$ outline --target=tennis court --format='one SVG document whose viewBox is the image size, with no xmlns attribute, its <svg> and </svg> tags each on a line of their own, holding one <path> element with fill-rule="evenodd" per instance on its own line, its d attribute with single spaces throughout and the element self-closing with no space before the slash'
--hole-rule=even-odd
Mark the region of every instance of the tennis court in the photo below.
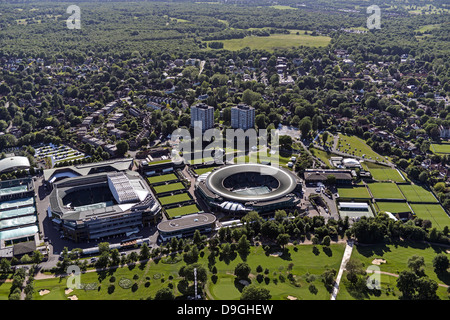
<svg viewBox="0 0 450 320">
<path fill-rule="evenodd" d="M 368 186 L 372 194 L 375 199 L 404 199 L 404 197 L 399 189 L 395 183 L 370 183 L 372 184 L 368 184 Z"/>
<path fill-rule="evenodd" d="M 425 219 L 432 221 L 432 226 L 438 228 L 436 229 L 442 230 L 446 226 L 450 226 L 450 218 L 444 210 L 439 204 L 411 204 L 411 207 L 418 218 Z"/>
<path fill-rule="evenodd" d="M 423 202 L 437 203 L 438 201 L 434 196 L 432 193 L 421 187 L 417 185 L 401 185 L 399 184 L 398 186 L 401 191 L 408 201 L 408 202 L 417 203 L 425 203 Z"/>
</svg>

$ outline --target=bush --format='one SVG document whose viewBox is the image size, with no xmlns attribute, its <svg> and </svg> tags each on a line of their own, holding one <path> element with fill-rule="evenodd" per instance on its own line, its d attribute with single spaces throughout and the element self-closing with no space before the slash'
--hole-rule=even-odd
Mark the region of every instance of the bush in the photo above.
<svg viewBox="0 0 450 320">
<path fill-rule="evenodd" d="M 115 286 L 112 284 L 111 283 L 108 287 L 108 294 L 112 294 L 115 290 Z"/>
<path fill-rule="evenodd" d="M 131 280 L 126 278 L 121 278 L 118 283 L 119 286 L 124 289 L 128 289 L 132 287 L 132 285 L 133 285 Z"/>
</svg>

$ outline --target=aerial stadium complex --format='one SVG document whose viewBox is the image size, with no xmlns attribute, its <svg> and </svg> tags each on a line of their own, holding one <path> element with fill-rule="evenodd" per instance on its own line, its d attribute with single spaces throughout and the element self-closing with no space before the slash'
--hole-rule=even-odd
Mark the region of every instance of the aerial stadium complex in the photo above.
<svg viewBox="0 0 450 320">
<path fill-rule="evenodd" d="M 249 211 L 256 211 L 261 213 L 281 209 L 291 208 L 300 202 L 301 185 L 298 177 L 291 172 L 282 168 L 273 167 L 268 165 L 247 163 L 243 164 L 226 165 L 199 176 L 196 182 L 196 191 L 207 203 L 211 208 L 228 213 L 245 213 Z"/>
<path fill-rule="evenodd" d="M 161 209 L 145 180 L 136 172 L 129 170 L 112 172 L 103 172 L 65 178 L 52 184 L 53 189 L 50 195 L 50 205 L 48 209 L 48 215 L 63 233 L 64 236 L 77 242 L 89 240 L 99 240 L 113 236 L 128 236 L 139 231 L 141 227 L 155 223 Z"/>
</svg>

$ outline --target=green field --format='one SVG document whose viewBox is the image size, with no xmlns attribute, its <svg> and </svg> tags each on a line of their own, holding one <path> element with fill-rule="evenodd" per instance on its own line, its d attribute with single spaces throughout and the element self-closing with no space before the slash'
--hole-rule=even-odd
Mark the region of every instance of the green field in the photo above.
<svg viewBox="0 0 450 320">
<path fill-rule="evenodd" d="M 251 36 L 247 36 L 241 39 L 220 40 L 224 45 L 224 49 L 232 51 L 236 51 L 248 47 L 251 49 L 260 50 L 266 50 L 270 52 L 273 52 L 275 48 L 288 48 L 300 46 L 315 47 L 321 47 L 326 46 L 330 42 L 331 38 L 326 36 L 317 36 L 305 35 L 303 30 L 295 30 L 290 30 L 291 34 L 273 34 L 267 37 Z M 298 31 L 298 36 L 296 33 Z"/>
<path fill-rule="evenodd" d="M 406 202 L 389 202 L 377 201 L 376 204 L 377 209 L 378 207 L 379 212 L 382 211 L 390 212 L 394 214 L 401 212 L 411 212 L 411 210 Z"/>
<path fill-rule="evenodd" d="M 350 155 L 361 157 L 382 162 L 387 162 L 384 157 L 380 155 L 374 151 L 361 139 L 355 136 L 348 136 L 343 134 L 339 134 L 338 147 L 338 151 L 346 153 Z"/>
<path fill-rule="evenodd" d="M 375 200 L 376 199 L 404 199 L 403 195 L 402 194 L 395 183 L 370 183 L 372 184 L 368 184 L 368 186 Z"/>
<path fill-rule="evenodd" d="M 192 204 L 192 205 L 183 206 L 175 208 L 167 209 L 165 210 L 170 219 L 178 216 L 186 215 L 199 212 L 200 210 L 196 204 Z"/>
<path fill-rule="evenodd" d="M 157 199 L 160 201 L 161 205 L 166 205 L 181 202 L 192 200 L 192 199 L 188 193 L 183 193 L 179 194 L 176 194 L 176 195 L 161 197 Z"/>
<path fill-rule="evenodd" d="M 250 278 L 253 284 L 269 289 L 273 300 L 286 300 L 289 295 L 302 300 L 330 300 L 330 295 L 324 286 L 320 275 L 328 268 L 339 269 L 345 246 L 341 244 L 332 244 L 329 251 L 319 245 L 317 255 L 312 251 L 313 245 L 287 246 L 286 251 L 282 256 L 267 254 L 261 246 L 251 247 L 250 254 L 246 257 L 245 261 L 251 268 Z M 164 257 L 157 263 L 152 261 L 144 265 L 139 265 L 135 267 L 123 267 L 107 272 L 89 272 L 81 274 L 81 284 L 93 283 L 98 284 L 94 290 L 75 289 L 72 293 L 65 294 L 68 278 L 56 278 L 34 281 L 34 291 L 33 300 L 67 300 L 69 296 L 76 295 L 79 300 L 135 300 L 153 298 L 157 290 L 172 284 L 174 295 L 181 296 L 179 283 L 182 279 L 178 274 L 179 269 L 186 264 L 178 253 L 174 259 Z M 211 280 L 211 274 L 208 270 L 208 280 L 205 285 L 207 299 L 234 300 L 239 300 L 241 287 L 235 282 L 234 269 L 237 264 L 244 261 L 238 253 L 226 258 L 216 258 L 213 262 L 217 269 L 218 280 L 215 284 Z M 268 274 L 262 273 L 267 278 L 268 282 L 263 281 L 259 283 L 256 278 L 256 269 L 259 265 L 268 270 Z M 126 278 L 137 284 L 136 288 L 124 289 L 117 284 L 121 278 Z M 198 263 L 207 268 L 208 263 L 209 249 L 203 249 L 205 254 L 200 256 Z M 316 294 L 309 292 L 309 284 L 313 284 L 318 289 Z M 38 295 L 41 289 L 51 290 L 49 294 L 42 296 Z M 287 278 L 290 272 L 293 276 L 296 284 L 291 283 Z M 115 289 L 108 293 L 108 288 L 112 284 Z M 292 264 L 292 271 L 288 270 L 288 264 Z M 136 275 L 138 280 L 132 279 Z"/>
<path fill-rule="evenodd" d="M 439 144 L 435 143 L 431 144 L 430 147 L 430 151 L 436 154 L 450 154 L 450 143 L 448 142 L 444 142 Z"/>
<path fill-rule="evenodd" d="M 411 207 L 418 218 L 425 219 L 432 221 L 432 226 L 438 228 L 436 229 L 442 230 L 446 226 L 450 226 L 450 218 L 444 210 L 439 204 L 411 204 Z"/>
<path fill-rule="evenodd" d="M 379 264 L 380 271 L 398 274 L 404 270 L 409 270 L 407 263 L 408 259 L 415 254 L 424 257 L 425 265 L 424 270 L 426 275 L 428 276 L 439 284 L 450 285 L 450 279 L 449 275 L 439 276 L 434 271 L 432 260 L 437 254 L 446 252 L 446 248 L 427 244 L 402 242 L 400 243 L 387 245 L 383 244 L 364 246 L 356 245 L 352 252 L 352 257 L 361 261 L 366 268 L 374 264 L 371 262 L 376 258 L 385 259 L 386 263 Z M 399 300 L 401 293 L 396 287 L 397 276 L 391 275 L 381 274 L 380 283 L 381 281 L 381 290 L 377 292 L 368 291 L 366 295 L 355 294 L 348 289 L 347 284 L 349 284 L 344 271 L 339 292 L 336 300 Z M 437 295 L 443 300 L 448 300 L 449 298 L 446 287 L 438 286 Z"/>
<path fill-rule="evenodd" d="M 175 174 L 171 173 L 172 174 L 166 174 L 158 176 L 150 177 L 147 178 L 147 179 L 151 185 L 152 184 L 157 183 L 170 181 L 174 180 L 178 180 L 177 176 Z"/>
<path fill-rule="evenodd" d="M 337 189 L 339 196 L 339 198 L 360 199 L 371 199 L 370 195 L 366 187 L 364 186 L 359 187 L 361 186 L 355 187 L 342 187 Z"/>
<path fill-rule="evenodd" d="M 373 179 L 380 181 L 389 181 L 400 182 L 404 182 L 405 180 L 401 174 L 395 169 L 390 169 L 372 168 L 374 169 L 369 169 L 369 170 L 372 175 Z"/>
<path fill-rule="evenodd" d="M 154 189 L 157 194 L 167 192 L 174 191 L 178 190 L 185 189 L 185 186 L 180 182 L 175 182 L 177 183 L 172 183 L 164 185 L 156 186 L 155 185 Z"/>
<path fill-rule="evenodd" d="M 324 151 L 319 149 L 313 148 L 309 148 L 309 150 L 313 156 L 317 157 L 319 159 L 327 165 L 331 167 L 330 159 L 334 156 L 339 156 L 333 153 Z"/>
<path fill-rule="evenodd" d="M 398 185 L 398 186 L 403 194 L 406 198 L 408 202 L 418 203 L 425 202 L 433 202 L 437 203 L 438 202 L 436 198 L 434 197 L 432 193 L 421 187 L 416 185 L 400 185 L 402 184 Z"/>
<path fill-rule="evenodd" d="M 205 167 L 194 169 L 195 173 L 199 175 L 201 175 L 205 173 L 210 172 L 215 168 L 217 167 L 213 166 L 208 166 L 210 167 Z"/>
</svg>

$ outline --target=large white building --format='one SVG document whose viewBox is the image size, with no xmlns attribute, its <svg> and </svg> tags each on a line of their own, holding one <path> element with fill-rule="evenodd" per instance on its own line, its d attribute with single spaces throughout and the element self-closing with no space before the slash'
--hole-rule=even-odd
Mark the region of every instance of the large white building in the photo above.
<svg viewBox="0 0 450 320">
<path fill-rule="evenodd" d="M 235 129 L 241 129 L 246 130 L 250 128 L 253 128 L 255 123 L 255 109 L 252 107 L 245 104 L 239 104 L 236 106 L 231 108 L 231 127 Z"/>
<path fill-rule="evenodd" d="M 214 108 L 204 103 L 201 103 L 191 106 L 191 127 L 195 127 L 199 125 L 201 123 L 202 132 L 208 129 L 213 128 L 214 124 Z"/>
</svg>

